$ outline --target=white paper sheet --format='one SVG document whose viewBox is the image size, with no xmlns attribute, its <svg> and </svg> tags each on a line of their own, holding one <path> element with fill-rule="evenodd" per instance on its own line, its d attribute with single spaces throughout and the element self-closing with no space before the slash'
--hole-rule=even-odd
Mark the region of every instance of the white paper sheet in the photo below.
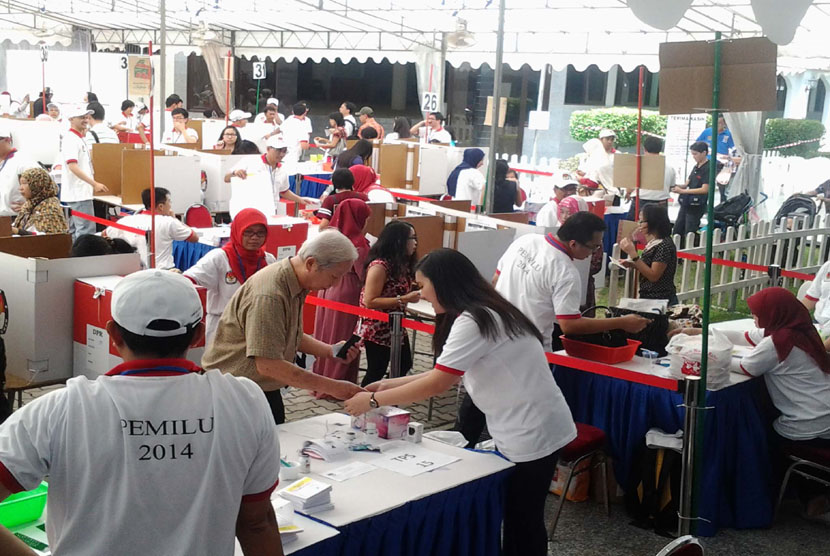
<svg viewBox="0 0 830 556">
<path fill-rule="evenodd" d="M 409 477 L 413 477 L 421 474 L 447 465 L 460 460 L 458 457 L 427 449 L 417 444 L 409 444 L 397 450 L 384 453 L 379 457 L 372 460 L 372 465 L 386 469 Z"/>
<path fill-rule="evenodd" d="M 338 468 L 322 473 L 321 475 L 329 479 L 339 482 L 343 482 L 370 472 L 377 469 L 372 465 L 358 461 L 353 461 L 353 462 Z"/>
<path fill-rule="evenodd" d="M 266 171 L 255 173 L 250 173 L 245 180 L 235 177 L 231 177 L 231 198 L 229 202 L 229 211 L 234 219 L 237 213 L 246 208 L 256 208 L 266 215 L 276 215 L 276 208 L 270 176 Z"/>
</svg>

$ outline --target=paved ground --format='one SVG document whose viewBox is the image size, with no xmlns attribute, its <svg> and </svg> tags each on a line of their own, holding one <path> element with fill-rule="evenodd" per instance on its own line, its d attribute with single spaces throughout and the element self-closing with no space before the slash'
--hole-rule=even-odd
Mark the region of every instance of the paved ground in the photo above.
<svg viewBox="0 0 830 556">
<path fill-rule="evenodd" d="M 588 501 L 580 503 L 566 503 L 560 518 L 552 548 L 552 554 L 559 556 L 604 556 L 611 554 L 622 556 L 640 556 L 656 554 L 671 540 L 629 525 L 630 520 L 620 504 L 612 504 L 610 517 L 606 517 L 601 504 Z M 810 522 L 800 517 L 797 505 L 787 505 L 773 528 L 768 530 L 723 530 L 714 538 L 702 540 L 708 554 L 728 556 L 746 556 L 830 554 L 830 524 Z M 419 403 L 409 407 L 413 414 L 413 420 L 424 423 L 427 430 L 450 429 L 456 417 L 457 393 L 454 389 L 433 400 L 432 418 L 428 420 L 429 402 Z M 316 399 L 304 391 L 291 389 L 285 396 L 287 419 L 291 421 L 334 411 L 342 411 L 342 404 Z M 415 373 L 431 369 L 433 356 L 424 354 L 430 352 L 429 337 L 422 334 L 418 338 L 415 359 Z M 24 393 L 25 403 L 57 387 L 29 390 Z M 548 499 L 547 516 L 551 516 L 557 498 L 551 495 Z M 363 360 L 361 367 L 366 368 Z"/>
</svg>

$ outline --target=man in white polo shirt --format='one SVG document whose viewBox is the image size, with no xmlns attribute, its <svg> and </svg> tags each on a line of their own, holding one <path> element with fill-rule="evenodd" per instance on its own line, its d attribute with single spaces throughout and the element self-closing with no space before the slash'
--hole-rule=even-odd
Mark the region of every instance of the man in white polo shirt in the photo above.
<svg viewBox="0 0 830 556">
<path fill-rule="evenodd" d="M 198 237 L 195 231 L 178 220 L 173 212 L 170 192 L 166 188 L 156 187 L 155 192 L 156 202 L 155 215 L 155 268 L 164 269 L 172 269 L 176 267 L 173 256 L 173 242 L 177 240 L 181 241 L 198 242 Z M 104 232 L 105 236 L 112 238 L 119 238 L 124 240 L 137 250 L 141 256 L 144 267 L 149 268 L 148 242 L 147 237 L 109 226 Z M 118 220 L 119 224 L 147 231 L 151 230 L 152 226 L 151 219 L 152 204 L 149 187 L 141 193 L 145 210 L 140 213 L 126 216 Z"/>
<path fill-rule="evenodd" d="M 228 118 L 231 126 L 239 128 L 242 128 L 246 126 L 250 117 L 251 117 L 251 113 L 236 109 L 231 111 Z"/>
<path fill-rule="evenodd" d="M 268 98 L 263 112 L 257 115 L 253 123 L 274 123 L 278 126 L 284 121 L 281 115 L 278 111 L 279 101 L 275 98 Z M 273 116 L 270 120 L 268 112 L 270 108 L 273 108 Z"/>
<path fill-rule="evenodd" d="M 198 131 L 187 127 L 187 123 L 189 120 L 189 114 L 187 110 L 183 108 L 176 108 L 171 111 L 172 129 L 166 130 L 162 139 L 162 143 L 167 144 L 192 144 L 197 142 L 199 138 Z"/>
<path fill-rule="evenodd" d="M 282 136 L 288 148 L 284 163 L 293 169 L 294 165 L 300 160 L 303 152 L 308 150 L 310 137 L 312 132 L 312 128 L 310 120 L 307 116 L 308 110 L 306 103 L 297 103 L 292 108 L 293 115 L 287 117 L 281 126 Z"/>
<path fill-rule="evenodd" d="M 445 119 L 442 113 L 438 112 L 432 112 L 427 115 L 425 120 L 416 124 L 411 128 L 410 132 L 413 136 L 418 137 L 420 128 L 426 125 L 426 139 L 427 143 L 444 143 L 448 144 L 452 142 L 452 135 L 442 126 Z"/>
<path fill-rule="evenodd" d="M 0 119 L 0 216 L 14 216 L 25 201 L 19 190 L 19 177 L 23 171 L 38 166 L 33 162 L 29 160 L 14 148 L 10 128 L 6 119 Z"/>
<path fill-rule="evenodd" d="M 92 111 L 80 106 L 75 106 L 67 109 L 66 114 L 70 127 L 69 132 L 63 135 L 61 153 L 61 159 L 63 166 L 61 177 L 60 200 L 73 211 L 94 216 L 93 193 L 104 193 L 108 191 L 107 186 L 94 180 L 94 174 L 91 159 L 91 150 L 85 139 Z M 75 240 L 83 234 L 95 233 L 96 229 L 95 222 L 73 215 L 69 221 L 70 232 Z"/>
<path fill-rule="evenodd" d="M 634 314 L 622 317 L 603 319 L 581 317 L 582 279 L 574 261 L 589 258 L 594 251 L 602 248 L 602 236 L 605 229 L 604 220 L 589 212 L 578 212 L 567 220 L 555 234 L 527 234 L 514 241 L 499 261 L 496 274 L 493 279 L 497 291 L 526 315 L 542 331 L 545 351 L 561 349 L 560 333 L 575 335 L 589 334 L 617 329 L 621 329 L 631 333 L 640 332 L 650 321 Z"/>
<path fill-rule="evenodd" d="M 275 206 L 279 203 L 281 198 L 298 203 L 320 203 L 317 199 L 301 197 L 290 190 L 289 176 L 283 161 L 289 150 L 287 143 L 279 135 L 267 139 L 267 153 L 258 157 L 250 157 L 243 160 L 230 172 L 224 178 L 225 183 L 230 183 L 232 176 L 245 180 L 251 175 L 267 171 L 271 183 Z"/>
<path fill-rule="evenodd" d="M 194 285 L 183 276 L 159 270 L 145 270 L 127 276 L 114 287 L 111 303 L 112 318 L 105 327 L 124 362 L 92 382 L 84 376 L 70 379 L 65 387 L 51 392 L 18 409 L 0 428 L 0 501 L 15 493 L 34 488 L 48 475 L 49 480 L 47 536 L 52 553 L 69 555 L 104 554 L 202 554 L 232 556 L 235 535 L 246 554 L 283 554 L 276 518 L 269 497 L 279 481 L 279 440 L 265 396 L 254 382 L 215 370 L 205 371 L 186 359 L 187 350 L 204 336 L 203 309 Z M 32 554 L 31 550 L 4 528 L 0 527 L 0 555 Z"/>
</svg>

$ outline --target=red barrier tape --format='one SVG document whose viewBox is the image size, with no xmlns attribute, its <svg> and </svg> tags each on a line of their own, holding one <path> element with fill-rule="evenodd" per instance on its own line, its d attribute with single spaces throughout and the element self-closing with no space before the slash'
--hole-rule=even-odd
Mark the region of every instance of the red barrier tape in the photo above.
<svg viewBox="0 0 830 556">
<path fill-rule="evenodd" d="M 103 219 L 84 213 L 78 212 L 74 210 L 71 210 L 71 215 L 74 216 L 101 224 L 105 226 L 111 227 L 139 235 L 144 236 L 146 235 L 146 231 Z"/>
<path fill-rule="evenodd" d="M 673 391 L 678 391 L 678 381 L 675 379 L 671 379 L 623 369 L 605 364 L 560 354 L 546 353 L 547 361 L 550 363 L 605 376 L 656 387 Z"/>
<path fill-rule="evenodd" d="M 309 176 L 303 175 L 303 180 L 305 181 L 309 181 L 328 185 L 332 185 L 332 181 L 314 177 L 313 176 Z"/>
<path fill-rule="evenodd" d="M 753 264 L 716 258 L 713 258 L 711 263 L 723 266 L 767 273 L 769 272 L 769 267 L 767 266 Z M 781 276 L 810 281 L 814 279 L 814 275 L 781 269 Z M 705 263 L 705 257 L 701 255 L 678 252 L 677 257 Z"/>
<path fill-rule="evenodd" d="M 519 169 L 515 168 L 511 168 L 514 172 L 521 173 L 525 173 L 534 175 L 547 176 L 553 176 L 554 174 L 553 173 L 531 170 Z"/>
<path fill-rule="evenodd" d="M 399 198 L 415 201 L 433 202 L 435 199 L 428 198 L 412 195 L 395 192 L 390 192 L 394 197 Z"/>
</svg>

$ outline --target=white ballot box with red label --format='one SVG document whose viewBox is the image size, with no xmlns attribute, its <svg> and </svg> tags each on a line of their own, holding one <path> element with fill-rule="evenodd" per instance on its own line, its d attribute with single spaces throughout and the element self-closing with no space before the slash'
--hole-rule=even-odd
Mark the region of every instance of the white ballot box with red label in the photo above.
<svg viewBox="0 0 830 556">
<path fill-rule="evenodd" d="M 308 236 L 309 223 L 305 219 L 286 216 L 268 216 L 268 235 L 265 247 L 266 251 L 270 253 L 280 260 L 296 255 L 302 245 L 306 240 Z"/>
<path fill-rule="evenodd" d="M 111 302 L 113 289 L 123 277 L 114 275 L 76 279 L 74 286 L 74 312 L 73 335 L 74 376 L 86 376 L 93 380 L 123 362 L 109 336 L 106 330 L 106 324 L 111 318 Z M 204 338 L 195 346 L 189 349 L 187 359 L 199 364 L 205 348 Z M 196 286 L 203 306 L 203 319 L 207 291 L 204 287 Z"/>
</svg>

